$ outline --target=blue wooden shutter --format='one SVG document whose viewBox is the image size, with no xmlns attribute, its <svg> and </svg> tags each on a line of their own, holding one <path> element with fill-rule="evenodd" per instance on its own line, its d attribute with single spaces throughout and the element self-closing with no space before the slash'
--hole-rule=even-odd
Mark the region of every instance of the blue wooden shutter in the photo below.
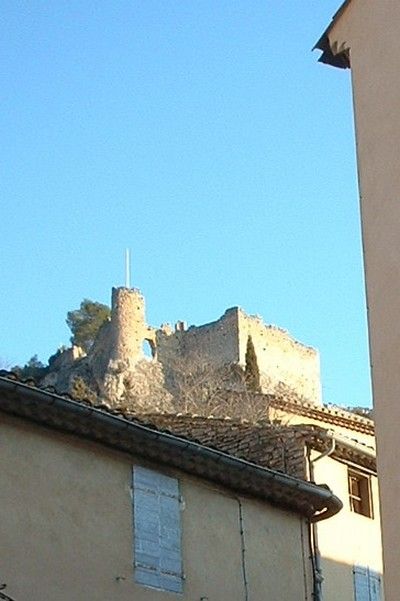
<svg viewBox="0 0 400 601">
<path fill-rule="evenodd" d="M 358 566 L 354 566 L 353 570 L 354 584 L 354 589 L 355 601 L 370 601 L 369 588 L 368 570 L 366 568 Z"/>
<path fill-rule="evenodd" d="M 359 566 L 354 566 L 353 570 L 354 578 L 354 585 L 355 601 L 381 601 L 381 577 L 378 573 L 373 571 L 368 568 Z"/>
<path fill-rule="evenodd" d="M 140 467 L 135 467 L 133 471 L 133 501 L 134 523 L 134 561 L 135 581 L 141 584 L 173 592 L 182 592 L 181 525 L 180 520 L 179 484 L 177 479 L 166 476 L 155 471 Z"/>
<path fill-rule="evenodd" d="M 370 570 L 369 573 L 369 581 L 370 597 L 370 601 L 381 601 L 381 578 L 379 574 Z"/>
</svg>

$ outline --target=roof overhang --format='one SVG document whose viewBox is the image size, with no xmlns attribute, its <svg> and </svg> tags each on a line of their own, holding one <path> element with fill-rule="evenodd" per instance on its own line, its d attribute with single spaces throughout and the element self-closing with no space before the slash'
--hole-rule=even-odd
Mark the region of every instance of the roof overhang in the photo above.
<svg viewBox="0 0 400 601">
<path fill-rule="evenodd" d="M 348 48 L 339 48 L 330 42 L 330 34 L 336 23 L 352 0 L 345 0 L 338 10 L 334 15 L 330 24 L 319 39 L 313 48 L 313 50 L 317 49 L 323 52 L 317 61 L 342 69 L 350 68 L 350 54 Z"/>
<path fill-rule="evenodd" d="M 376 454 L 375 449 L 363 443 L 340 434 L 333 431 L 325 430 L 319 427 L 310 429 L 311 433 L 306 442 L 310 448 L 318 451 L 324 453 L 333 442 L 333 447 L 329 454 L 331 458 L 366 469 L 371 473 L 376 475 L 377 471 L 376 464 Z"/>
<path fill-rule="evenodd" d="M 370 436 L 375 436 L 374 422 L 369 418 L 356 414 L 337 406 L 320 406 L 302 401 L 293 399 L 287 400 L 283 397 L 278 397 L 271 395 L 269 398 L 269 403 L 271 407 L 285 411 L 292 412 L 298 415 L 312 418 L 327 424 L 332 424 L 343 427 L 347 429 L 366 434 Z"/>
<path fill-rule="evenodd" d="M 0 377 L 0 410 L 9 414 L 27 419 L 42 425 L 88 439 L 133 455 L 180 469 L 188 473 L 210 480 L 239 492 L 259 498 L 279 507 L 293 511 L 314 521 L 318 521 L 335 515 L 342 507 L 342 503 L 329 488 L 301 480 L 271 469 L 265 468 L 222 452 L 185 439 L 138 424 L 122 415 L 114 415 L 101 408 L 94 407 L 8 378 Z"/>
</svg>

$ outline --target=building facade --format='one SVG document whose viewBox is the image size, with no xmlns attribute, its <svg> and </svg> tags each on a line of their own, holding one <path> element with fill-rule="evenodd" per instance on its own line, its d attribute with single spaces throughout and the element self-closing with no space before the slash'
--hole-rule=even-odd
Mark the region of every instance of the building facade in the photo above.
<svg viewBox="0 0 400 601">
<path fill-rule="evenodd" d="M 400 53 L 400 3 L 391 0 L 346 0 L 316 45 L 323 52 L 320 61 L 341 68 L 351 68 L 353 93 L 364 257 L 375 421 L 376 425 L 382 520 L 386 591 L 387 601 L 397 601 L 400 584 L 398 545 L 400 534 L 400 521 L 397 508 L 400 495 L 400 450 L 398 439 L 400 373 L 398 367 L 398 348 L 400 340 L 400 273 L 400 205 L 399 201 L 400 177 L 398 150 L 400 142 L 400 123 L 398 116 L 400 101 L 400 79 L 398 69 Z"/>
<path fill-rule="evenodd" d="M 172 599 L 234 601 L 273 599 L 285 601 L 312 601 L 312 565 L 308 540 L 309 521 L 330 517 L 340 510 L 341 502 L 328 489 L 242 459 L 217 447 L 213 448 L 141 423 L 123 414 L 77 402 L 0 376 L 1 447 L 0 460 L 0 529 L 3 552 L 0 561 L 1 582 L 7 585 L 7 595 L 14 601 L 22 600 L 83 601 Z"/>
<path fill-rule="evenodd" d="M 140 416 L 145 423 L 209 444 L 214 444 L 225 451 L 239 456 L 246 460 L 269 466 L 290 475 L 320 484 L 325 484 L 338 495 L 343 504 L 342 510 L 334 516 L 310 525 L 310 537 L 313 577 L 313 600 L 319 601 L 384 601 L 384 592 L 378 484 L 374 443 L 374 429 L 372 420 L 343 410 L 291 402 L 284 403 L 278 399 L 270 399 L 269 418 L 256 423 L 235 419 L 182 415 L 170 415 L 150 414 Z"/>
</svg>

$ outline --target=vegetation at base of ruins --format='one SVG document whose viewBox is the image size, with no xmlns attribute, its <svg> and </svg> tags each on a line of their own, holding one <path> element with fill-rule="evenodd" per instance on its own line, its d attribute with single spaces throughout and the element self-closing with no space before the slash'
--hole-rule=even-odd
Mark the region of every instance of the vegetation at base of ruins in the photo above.
<svg viewBox="0 0 400 601">
<path fill-rule="evenodd" d="M 256 393 L 260 391 L 260 374 L 253 342 L 251 336 L 248 336 L 245 357 L 245 380 L 248 390 Z"/>
<path fill-rule="evenodd" d="M 79 309 L 68 312 L 66 322 L 72 333 L 70 340 L 72 344 L 79 346 L 87 353 L 90 350 L 99 331 L 104 322 L 110 318 L 110 308 L 106 305 L 85 298 L 81 303 Z"/>
<path fill-rule="evenodd" d="M 22 380 L 31 379 L 38 381 L 44 377 L 48 371 L 48 367 L 43 364 L 38 358 L 37 354 L 34 354 L 25 365 L 21 367 L 17 365 L 12 367 L 11 370 L 13 372 Z"/>
<path fill-rule="evenodd" d="M 79 376 L 74 378 L 70 391 L 70 394 L 73 399 L 83 401 L 88 401 L 92 403 L 96 403 L 98 401 L 98 397 L 96 393 L 82 377 Z"/>
<path fill-rule="evenodd" d="M 254 421 L 267 418 L 268 406 L 268 399 L 266 395 L 261 395 L 248 387 L 244 370 L 236 364 L 227 364 L 223 366 L 216 366 L 212 361 L 208 361 L 201 357 L 194 356 L 190 359 L 175 360 L 166 376 L 166 386 L 172 396 L 171 404 L 174 412 L 177 412 L 207 416 L 239 418 Z"/>
</svg>

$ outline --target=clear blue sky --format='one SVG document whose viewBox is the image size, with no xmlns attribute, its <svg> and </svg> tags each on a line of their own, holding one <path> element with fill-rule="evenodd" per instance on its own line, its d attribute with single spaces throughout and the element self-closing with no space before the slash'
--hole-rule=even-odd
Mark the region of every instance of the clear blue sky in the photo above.
<svg viewBox="0 0 400 601">
<path fill-rule="evenodd" d="M 349 73 L 318 64 L 312 47 L 340 4 L 339 0 L 59 0 L 2 0 L 0 89 L 1 93 L 1 239 L 0 356 L 3 364 L 23 363 L 36 352 L 43 361 L 70 337 L 64 318 L 85 297 L 109 303 L 111 286 L 124 284 L 124 247 L 132 248 L 132 281 L 146 296 L 150 324 L 183 319 L 196 325 L 214 320 L 234 304 L 290 331 L 296 338 L 321 350 L 324 401 L 343 404 L 370 404 L 369 370 L 350 81 Z"/>
</svg>

